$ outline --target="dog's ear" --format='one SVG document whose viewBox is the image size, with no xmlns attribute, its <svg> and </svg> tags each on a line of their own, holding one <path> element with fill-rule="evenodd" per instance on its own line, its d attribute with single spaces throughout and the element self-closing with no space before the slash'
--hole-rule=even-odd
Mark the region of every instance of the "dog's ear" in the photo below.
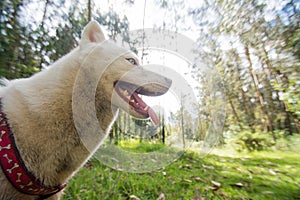
<svg viewBox="0 0 300 200">
<path fill-rule="evenodd" d="M 96 43 L 104 42 L 105 38 L 103 31 L 102 31 L 100 26 L 98 22 L 94 21 L 92 21 L 88 23 L 84 29 L 82 35 L 79 45 L 82 46 L 87 43 L 93 42 Z"/>
</svg>

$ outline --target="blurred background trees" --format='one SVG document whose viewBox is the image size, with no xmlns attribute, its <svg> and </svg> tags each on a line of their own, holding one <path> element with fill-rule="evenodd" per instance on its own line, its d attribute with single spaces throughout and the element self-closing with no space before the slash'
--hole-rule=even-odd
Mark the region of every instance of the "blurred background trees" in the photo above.
<svg viewBox="0 0 300 200">
<path fill-rule="evenodd" d="M 225 86 L 227 101 L 227 119 L 226 130 L 229 135 L 235 134 L 239 134 L 238 139 L 243 141 L 246 146 L 253 146 L 252 149 L 261 146 L 266 145 L 266 140 L 271 143 L 284 136 L 300 133 L 299 115 L 300 103 L 299 95 L 300 91 L 299 45 L 300 37 L 299 32 L 300 12 L 299 2 L 295 1 L 281 1 L 283 2 L 261 1 L 226 0 L 224 1 L 216 1 L 212 4 L 207 5 L 213 10 L 218 20 L 214 20 L 212 25 L 210 15 L 203 15 L 203 10 L 197 8 L 190 11 L 194 18 L 197 24 L 208 24 L 209 29 L 204 29 L 200 33 L 199 50 L 199 56 L 204 58 L 210 62 L 215 61 L 210 65 L 218 70 L 223 78 Z"/>
<path fill-rule="evenodd" d="M 1 44 L 0 49 L 1 66 L 0 76 L 5 77 L 8 79 L 28 77 L 44 68 L 54 61 L 61 57 L 77 46 L 82 29 L 88 22 L 89 13 L 93 12 L 94 19 L 104 26 L 108 31 L 110 38 L 115 39 L 117 34 L 121 34 L 126 41 L 129 42 L 128 33 L 128 27 L 129 23 L 126 18 L 120 18 L 117 13 L 112 10 L 108 12 L 101 12 L 93 6 L 91 1 L 87 2 L 78 0 L 72 1 L 72 3 L 62 0 L 55 0 L 37 1 L 31 0 L 25 1 L 19 0 L 15 1 L 9 0 L 5 0 L 0 3 L 1 12 L 0 21 L 0 26 L 1 30 L 0 39 Z"/>
<path fill-rule="evenodd" d="M 176 0 L 169 1 L 161 0 L 155 0 L 154 4 L 165 13 L 164 17 L 154 25 L 159 29 L 169 29 L 183 34 L 193 32 L 197 46 L 198 59 L 208 67 L 217 71 L 221 77 L 226 95 L 226 124 L 224 130 L 225 139 L 236 138 L 249 149 L 254 149 L 261 145 L 265 146 L 274 144 L 278 140 L 300 133 L 300 4 L 298 0 L 279 1 L 273 0 L 268 1 L 256 0 L 218 0 L 197 2 L 192 0 L 188 1 Z M 89 18 L 95 19 L 104 26 L 110 37 L 114 40 L 119 33 L 125 42 L 133 46 L 134 42 L 128 36 L 130 24 L 126 16 L 120 16 L 113 8 L 103 11 L 95 5 L 96 1 L 86 0 L 78 0 L 70 2 L 62 0 L 29 1 L 15 0 L 5 0 L 0 2 L 1 13 L 0 18 L 0 76 L 9 79 L 28 77 L 41 70 L 76 46 L 83 26 L 88 22 Z M 209 80 L 197 65 L 190 69 L 196 79 L 202 86 L 199 91 L 199 95 L 202 102 L 199 102 L 199 124 L 198 129 L 193 131 L 197 140 L 202 140 L 209 127 L 209 119 L 215 102 L 209 102 L 210 91 L 205 85 Z M 137 127 L 145 126 L 157 133 L 160 141 L 164 141 L 166 136 L 172 132 L 172 128 L 161 116 L 162 126 L 156 129 L 147 122 L 140 124 L 124 115 L 119 124 L 123 124 L 122 133 L 116 126 L 111 136 L 114 139 L 131 132 L 136 136 L 144 134 Z M 172 113 L 172 121 L 184 118 L 182 112 Z M 131 7 L 138 3 L 133 1 L 121 1 L 123 5 Z M 190 133 L 189 128 L 182 128 L 185 135 Z M 173 130 L 177 131 L 181 128 L 177 125 Z"/>
</svg>

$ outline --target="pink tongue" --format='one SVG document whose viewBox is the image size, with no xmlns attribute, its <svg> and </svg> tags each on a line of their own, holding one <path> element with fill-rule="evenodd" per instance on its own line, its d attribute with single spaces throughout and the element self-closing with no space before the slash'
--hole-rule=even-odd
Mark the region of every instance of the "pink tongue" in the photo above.
<svg viewBox="0 0 300 200">
<path fill-rule="evenodd" d="M 155 125 L 158 125 L 159 123 L 159 121 L 156 115 L 156 114 L 151 107 L 146 104 L 137 94 L 138 93 L 133 92 L 135 93 L 132 94 L 134 97 L 142 107 L 142 109 L 148 107 L 148 110 L 146 110 L 151 119 Z"/>
<path fill-rule="evenodd" d="M 148 112 L 149 115 L 155 125 L 158 125 L 159 123 L 159 121 L 155 113 L 152 108 L 149 107 Z"/>
</svg>

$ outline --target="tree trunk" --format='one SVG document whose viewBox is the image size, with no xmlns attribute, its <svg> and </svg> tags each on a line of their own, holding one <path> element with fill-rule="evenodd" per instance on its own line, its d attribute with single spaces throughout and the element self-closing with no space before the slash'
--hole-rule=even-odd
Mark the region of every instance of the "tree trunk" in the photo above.
<svg viewBox="0 0 300 200">
<path fill-rule="evenodd" d="M 91 18 L 92 14 L 92 11 L 91 0 L 88 0 L 88 21 L 91 21 L 92 16 Z"/>
<path fill-rule="evenodd" d="M 232 110 L 237 122 L 239 127 L 240 127 L 240 130 L 243 130 L 243 127 L 241 125 L 242 123 L 237 113 L 231 98 L 229 96 L 229 102 Z"/>
<path fill-rule="evenodd" d="M 185 141 L 185 136 L 184 121 L 184 98 L 185 97 L 181 96 L 181 126 L 182 136 L 183 148 L 185 149 L 186 146 Z"/>
<path fill-rule="evenodd" d="M 250 55 L 249 48 L 246 44 L 244 48 L 245 50 L 245 52 L 246 58 L 248 62 L 248 67 L 252 80 L 256 93 L 259 99 L 260 106 L 264 116 L 263 123 L 264 129 L 267 129 L 264 131 L 268 131 L 272 132 L 272 136 L 274 140 L 276 140 L 275 133 L 274 135 L 272 124 L 272 120 L 268 113 L 264 104 L 264 101 L 263 96 L 259 88 L 258 87 L 259 84 L 258 79 L 253 69 L 253 66 L 252 61 Z"/>
<path fill-rule="evenodd" d="M 249 127 L 254 133 L 255 129 L 254 130 L 255 119 L 254 112 L 250 110 L 249 100 L 246 95 L 246 93 L 243 88 L 244 82 L 243 84 L 242 75 L 242 71 L 240 67 L 242 64 L 241 60 L 237 52 L 234 51 L 233 53 L 234 59 L 236 66 L 235 71 L 236 69 L 237 77 L 237 81 L 240 85 L 240 89 L 239 90 L 242 98 L 242 102 L 241 103 L 242 107 L 241 110 L 245 110 L 246 124 L 248 124 Z"/>
<path fill-rule="evenodd" d="M 162 143 L 165 144 L 165 120 L 163 115 L 162 118 Z"/>
<path fill-rule="evenodd" d="M 294 116 L 294 114 L 289 111 L 288 111 L 286 103 L 279 98 L 279 92 L 275 90 L 269 82 L 269 87 L 273 89 L 272 90 L 276 92 L 276 101 L 277 101 L 279 105 L 279 110 L 280 108 L 281 112 L 285 113 L 285 129 L 288 129 L 288 133 L 291 135 L 293 133 L 293 129 L 291 119 L 290 119 L 291 117 L 294 122 L 296 131 L 299 133 L 300 133 L 300 125 L 298 120 L 296 116 Z M 277 75 L 274 71 L 271 65 L 271 64 L 268 53 L 265 47 L 265 45 L 263 45 L 263 49 L 264 57 L 262 58 L 260 58 L 266 62 L 264 64 L 266 65 L 267 69 L 263 68 L 266 74 L 267 72 L 268 76 L 272 77 L 276 84 L 279 84 L 277 77 Z M 288 79 L 286 76 L 286 80 L 282 80 L 288 84 Z M 283 92 L 285 91 L 280 91 Z"/>
</svg>

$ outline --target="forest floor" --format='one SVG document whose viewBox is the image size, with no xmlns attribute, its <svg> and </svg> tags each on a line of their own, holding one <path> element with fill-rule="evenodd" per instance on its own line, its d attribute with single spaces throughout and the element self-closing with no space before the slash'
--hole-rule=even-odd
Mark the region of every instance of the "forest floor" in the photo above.
<svg viewBox="0 0 300 200">
<path fill-rule="evenodd" d="M 63 200 L 125 200 L 129 199 L 136 200 L 140 199 L 143 200 L 199 200 L 222 199 L 276 200 L 300 200 L 300 155 L 296 152 L 284 152 L 274 151 L 270 152 L 236 153 L 232 154 L 225 151 L 216 151 L 204 157 L 199 156 L 196 152 L 189 151 L 172 164 L 161 170 L 156 172 L 140 174 L 116 171 L 103 165 L 98 160 L 93 159 L 82 169 L 78 173 L 68 184 Z"/>
</svg>

